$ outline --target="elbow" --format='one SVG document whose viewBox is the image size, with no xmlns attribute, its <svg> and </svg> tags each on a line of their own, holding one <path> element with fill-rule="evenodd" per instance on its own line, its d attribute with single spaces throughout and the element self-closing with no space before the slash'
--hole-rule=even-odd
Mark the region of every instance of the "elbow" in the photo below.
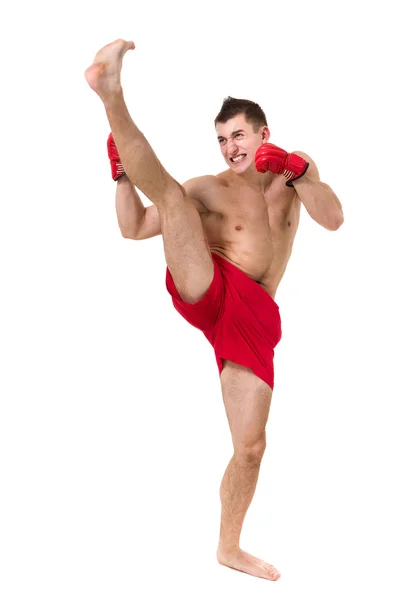
<svg viewBox="0 0 400 600">
<path fill-rule="evenodd" d="M 344 222 L 344 218 L 343 213 L 340 213 L 331 224 L 330 230 L 335 231 L 336 231 L 342 226 Z"/>
<path fill-rule="evenodd" d="M 336 231 L 340 228 L 344 221 L 344 217 L 342 212 L 341 212 L 330 216 L 329 219 L 326 215 L 324 219 L 319 221 L 320 224 L 326 229 L 330 231 Z"/>
<path fill-rule="evenodd" d="M 134 240 L 138 239 L 136 235 L 133 234 L 133 232 L 126 230 L 122 230 L 121 228 L 121 234 L 124 239 L 129 239 Z"/>
</svg>

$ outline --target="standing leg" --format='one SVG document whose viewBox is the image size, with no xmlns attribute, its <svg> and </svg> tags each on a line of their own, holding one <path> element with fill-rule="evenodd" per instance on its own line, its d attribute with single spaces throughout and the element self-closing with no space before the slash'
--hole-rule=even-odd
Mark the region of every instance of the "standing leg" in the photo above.
<svg viewBox="0 0 400 600">
<path fill-rule="evenodd" d="M 234 454 L 227 468 L 222 481 L 220 493 L 222 506 L 220 538 L 217 556 L 220 563 L 255 576 L 276 581 L 281 576 L 273 566 L 241 550 L 239 546 L 240 536 L 245 516 L 252 500 L 256 488 L 261 462 L 266 446 L 266 436 L 265 429 L 268 417 L 272 393 L 271 388 L 254 374 L 251 370 L 224 359 L 224 367 L 220 377 L 224 403 L 232 436 Z"/>
<path fill-rule="evenodd" d="M 182 299 L 190 303 L 195 303 L 204 296 L 212 281 L 214 272 L 214 266 L 210 250 L 205 237 L 201 220 L 195 205 L 186 195 L 184 188 L 167 173 L 144 136 L 136 126 L 130 116 L 124 100 L 120 79 L 123 57 L 127 51 L 134 48 L 133 42 L 118 40 L 101 49 L 96 55 L 93 63 L 85 72 L 87 82 L 103 101 L 106 112 L 125 172 L 132 183 L 144 193 L 157 207 L 159 214 L 167 264 Z"/>
</svg>

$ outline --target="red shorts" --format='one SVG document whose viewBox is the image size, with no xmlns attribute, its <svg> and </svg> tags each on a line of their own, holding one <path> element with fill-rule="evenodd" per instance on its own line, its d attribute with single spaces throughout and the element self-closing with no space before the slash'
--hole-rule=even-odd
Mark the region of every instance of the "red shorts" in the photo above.
<svg viewBox="0 0 400 600">
<path fill-rule="evenodd" d="M 183 301 L 177 290 L 170 272 L 167 267 L 166 280 L 166 287 L 171 296 L 174 307 L 190 324 L 202 331 L 214 349 L 219 372 L 222 372 L 222 359 L 226 359 L 250 369 L 273 389 L 274 383 L 274 349 L 280 340 L 282 335 L 279 308 L 271 296 L 257 283 L 236 267 L 218 255 L 213 253 L 214 273 L 212 282 L 204 297 L 193 305 Z"/>
</svg>

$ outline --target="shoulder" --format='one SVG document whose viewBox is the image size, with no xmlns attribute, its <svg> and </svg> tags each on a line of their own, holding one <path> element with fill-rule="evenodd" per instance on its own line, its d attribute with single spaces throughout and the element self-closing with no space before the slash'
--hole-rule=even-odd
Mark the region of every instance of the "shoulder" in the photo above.
<svg viewBox="0 0 400 600">
<path fill-rule="evenodd" d="M 191 195 L 191 193 L 203 193 L 216 188 L 223 185 L 223 181 L 218 177 L 214 175 L 204 175 L 206 176 L 201 176 L 190 179 L 183 184 L 183 186 L 188 195 Z"/>
<path fill-rule="evenodd" d="M 200 212 L 204 212 L 213 211 L 215 200 L 220 192 L 221 188 L 225 186 L 224 181 L 217 176 L 213 175 L 207 175 L 203 176 L 197 177 L 188 180 L 182 185 L 187 195 L 196 205 Z"/>
<path fill-rule="evenodd" d="M 295 151 L 291 153 L 299 156 L 305 160 L 309 163 L 309 166 L 307 170 L 307 175 L 309 175 L 312 179 L 316 180 L 320 179 L 319 175 L 318 168 L 315 162 L 309 155 L 302 151 Z"/>
<path fill-rule="evenodd" d="M 312 180 L 320 183 L 323 187 L 327 189 L 332 190 L 332 189 L 328 184 L 321 182 L 319 171 L 316 164 L 312 158 L 307 154 L 301 151 L 294 151 L 293 153 L 303 158 L 309 163 L 309 166 L 306 173 Z"/>
</svg>

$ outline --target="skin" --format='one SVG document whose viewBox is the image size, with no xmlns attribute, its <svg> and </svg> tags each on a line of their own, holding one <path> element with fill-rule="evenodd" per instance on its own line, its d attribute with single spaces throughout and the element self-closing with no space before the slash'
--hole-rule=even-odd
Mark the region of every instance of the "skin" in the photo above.
<svg viewBox="0 0 400 600">
<path fill-rule="evenodd" d="M 270 135 L 268 127 L 259 127 L 255 132 L 253 125 L 247 122 L 242 113 L 224 123 L 217 123 L 216 132 L 222 155 L 229 168 L 219 174 L 197 177 L 184 183 L 183 187 L 187 195 L 196 207 L 200 216 L 205 237 L 210 251 L 220 255 L 256 281 L 274 298 L 289 261 L 298 228 L 302 203 L 297 192 L 311 176 L 318 181 L 320 188 L 331 192 L 327 215 L 311 216 L 328 229 L 337 230 L 336 222 L 343 220 L 341 204 L 329 186 L 319 181 L 318 170 L 312 158 L 302 151 L 295 151 L 310 163 L 307 173 L 291 187 L 287 187 L 285 177 L 268 171 L 264 174 L 257 172 L 254 163 L 255 153 L 261 144 L 268 142 Z M 161 234 L 161 223 L 157 205 L 144 208 L 131 182 L 126 176 L 118 181 L 116 201 L 118 219 L 122 234 L 131 239 L 145 239 Z M 235 164 L 232 159 L 246 153 L 246 159 Z M 138 228 L 137 214 L 140 210 L 143 217 Z"/>
<path fill-rule="evenodd" d="M 204 296 L 213 278 L 213 264 L 211 252 L 215 252 L 239 268 L 274 297 L 288 263 L 299 221 L 301 203 L 314 219 L 328 229 L 337 229 L 342 219 L 341 204 L 328 185 L 320 183 L 316 165 L 306 154 L 299 152 L 310 164 L 308 171 L 292 188 L 285 186 L 286 179 L 269 171 L 263 174 L 257 172 L 254 165 L 254 157 L 258 147 L 269 140 L 268 127 L 260 127 L 255 131 L 241 114 L 225 123 L 217 123 L 216 134 L 228 169 L 216 175 L 197 177 L 181 185 L 166 172 L 143 135 L 131 119 L 124 100 L 120 79 L 123 57 L 127 51 L 134 48 L 133 42 L 118 40 L 100 50 L 85 74 L 88 83 L 102 101 L 126 175 L 118 181 L 116 203 L 119 226 L 124 237 L 139 240 L 162 234 L 166 260 L 179 293 L 186 302 L 195 303 Z M 221 523 L 217 557 L 221 564 L 274 582 L 281 576 L 277 568 L 241 550 L 240 536 L 245 516 L 254 494 L 266 445 L 266 429 L 272 394 L 272 389 L 249 369 L 225 359 L 221 378 L 221 390 L 231 433 L 234 453 L 221 482 Z M 141 190 L 154 203 L 145 209 L 134 187 Z M 243 161 L 234 164 L 232 158 L 247 154 Z"/>
<path fill-rule="evenodd" d="M 215 192 L 203 201 L 209 212 L 202 216 L 204 229 L 211 251 L 223 257 L 256 281 L 274 298 L 279 284 L 286 268 L 291 253 L 293 241 L 298 227 L 301 204 L 293 188 L 287 188 L 284 177 L 269 172 L 262 174 L 257 172 L 254 163 L 254 156 L 259 146 L 269 140 L 270 132 L 266 126 L 259 128 L 255 133 L 252 125 L 247 122 L 244 115 L 240 114 L 225 123 L 217 123 L 216 130 L 222 154 L 229 168 L 215 176 Z M 243 154 L 247 155 L 238 163 L 234 163 L 232 159 Z M 188 189 L 194 184 L 188 183 Z"/>
</svg>

